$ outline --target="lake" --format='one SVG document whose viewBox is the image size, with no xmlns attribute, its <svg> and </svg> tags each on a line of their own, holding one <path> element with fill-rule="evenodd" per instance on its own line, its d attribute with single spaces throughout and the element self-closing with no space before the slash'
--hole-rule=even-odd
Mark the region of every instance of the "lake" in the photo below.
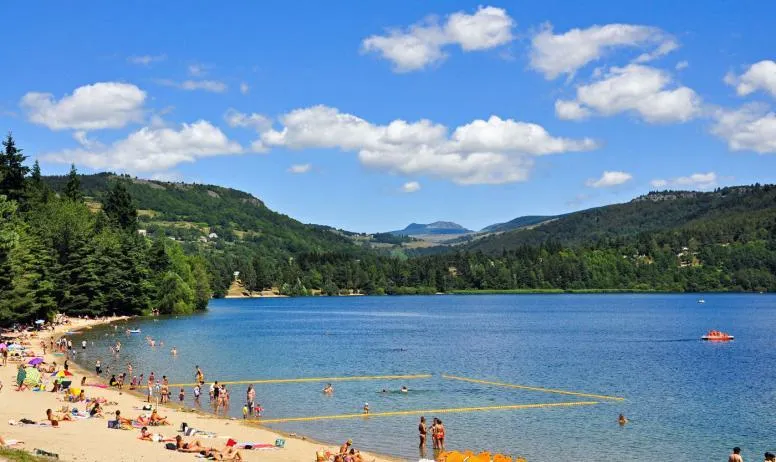
<svg viewBox="0 0 776 462">
<path fill-rule="evenodd" d="M 166 374 L 172 383 L 193 383 L 195 364 L 202 366 L 207 382 L 287 378 L 430 374 L 430 379 L 335 381 L 333 397 L 322 395 L 323 382 L 259 384 L 256 391 L 266 419 L 359 413 L 367 401 L 372 413 L 531 404 L 597 401 L 595 405 L 424 414 L 429 421 L 435 415 L 445 422 L 448 449 L 486 450 L 524 456 L 531 462 L 579 460 L 723 460 L 733 446 L 742 446 L 746 460 L 759 460 L 765 451 L 776 449 L 770 420 L 776 411 L 776 376 L 771 368 L 776 362 L 776 296 L 753 294 L 704 294 L 706 304 L 698 304 L 699 294 L 620 294 L 612 295 L 515 295 L 297 298 L 212 300 L 208 313 L 186 317 L 135 320 L 121 325 L 119 331 L 104 326 L 73 337 L 74 345 L 86 338 L 91 344 L 77 359 L 91 370 L 96 358 L 121 373 L 129 360 L 136 372 Z M 268 426 L 338 444 L 351 437 L 356 447 L 417 461 L 417 412 L 399 415 L 275 423 Z M 445 379 L 443 374 L 489 381 L 624 397 L 617 401 Z M 232 395 L 231 416 L 241 416 L 246 385 L 228 385 Z M 731 343 L 709 343 L 698 340 L 709 329 L 723 330 L 737 336 Z M 118 339 L 123 343 L 120 357 L 113 356 L 107 347 Z M 145 336 L 164 341 L 164 347 L 148 347 Z M 619 412 L 631 419 L 623 428 L 616 423 Z M 142 334 L 125 335 L 124 327 L 142 329 Z M 192 405 L 192 387 L 186 386 L 187 404 Z M 172 345 L 180 351 L 176 358 L 169 354 Z M 400 386 L 408 386 L 410 393 L 398 393 Z M 207 386 L 202 406 L 207 407 Z M 171 391 L 176 402 L 178 388 Z"/>
</svg>

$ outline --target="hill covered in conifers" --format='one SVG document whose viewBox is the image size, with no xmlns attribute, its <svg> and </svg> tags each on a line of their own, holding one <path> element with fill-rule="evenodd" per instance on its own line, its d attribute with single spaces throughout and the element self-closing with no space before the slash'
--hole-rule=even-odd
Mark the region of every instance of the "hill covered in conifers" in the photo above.
<svg viewBox="0 0 776 462">
<path fill-rule="evenodd" d="M 0 152 L 0 325 L 40 318 L 57 311 L 72 315 L 137 314 L 143 313 L 184 314 L 206 308 L 210 297 L 224 296 L 238 271 L 241 287 L 252 292 L 267 290 L 286 295 L 395 294 L 505 291 L 776 291 L 776 185 L 733 186 L 709 192 L 674 191 L 654 192 L 628 202 L 571 213 L 512 231 L 496 233 L 462 244 L 435 248 L 434 253 L 422 255 L 404 249 L 417 244 L 412 238 L 387 234 L 368 235 L 303 223 L 273 211 L 248 193 L 218 186 L 150 181 L 115 174 L 78 175 L 74 167 L 66 177 L 42 177 L 37 163 L 31 166 L 9 135 Z"/>
</svg>

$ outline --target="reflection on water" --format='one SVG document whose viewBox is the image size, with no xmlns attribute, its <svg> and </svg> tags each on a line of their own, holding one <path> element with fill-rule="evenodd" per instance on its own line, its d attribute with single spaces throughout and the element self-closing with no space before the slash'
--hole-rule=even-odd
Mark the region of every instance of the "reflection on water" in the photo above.
<svg viewBox="0 0 776 462">
<path fill-rule="evenodd" d="M 442 379 L 441 374 L 625 397 L 624 402 L 603 402 L 596 406 L 427 414 L 425 419 L 443 418 L 447 432 L 448 448 L 497 451 L 523 455 L 532 461 L 591 460 L 591 454 L 609 460 L 713 460 L 721 457 L 737 444 L 751 454 L 773 449 L 768 423 L 776 408 L 776 383 L 769 366 L 776 357 L 776 297 L 765 295 L 725 295 L 708 295 L 702 306 L 693 295 L 554 295 L 390 297 L 348 297 L 281 299 L 215 300 L 206 314 L 187 317 L 131 321 L 118 328 L 97 328 L 83 335 L 94 343 L 77 359 L 91 370 L 98 357 L 111 372 L 123 372 L 131 362 L 134 374 L 166 374 L 172 383 L 193 383 L 196 365 L 201 365 L 207 380 L 199 405 L 209 409 L 208 387 L 213 380 L 236 381 L 283 378 L 363 376 L 430 373 L 433 377 L 413 380 L 367 380 L 335 382 L 331 397 L 320 392 L 326 383 L 256 384 L 257 399 L 267 419 L 360 413 L 367 402 L 371 413 L 579 401 L 587 398 L 491 386 Z M 419 454 L 417 429 L 419 414 L 278 423 L 269 426 L 337 443 L 352 437 L 357 447 L 415 459 Z M 218 413 L 241 418 L 247 383 L 227 385 L 232 402 Z M 712 327 L 736 334 L 734 343 L 712 345 L 696 340 Z M 185 386 L 185 405 L 196 407 L 191 386 Z M 624 428 L 615 422 L 621 412 L 631 420 Z M 120 339 L 121 355 L 113 355 L 108 348 Z M 143 333 L 127 335 L 124 328 L 140 328 Z M 155 347 L 147 346 L 146 335 L 158 341 Z M 179 387 L 170 391 L 177 402 Z"/>
</svg>

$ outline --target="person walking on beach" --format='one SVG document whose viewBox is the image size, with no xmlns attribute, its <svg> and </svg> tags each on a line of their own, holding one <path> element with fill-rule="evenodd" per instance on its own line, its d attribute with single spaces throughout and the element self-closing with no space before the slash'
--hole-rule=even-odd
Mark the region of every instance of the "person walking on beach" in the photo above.
<svg viewBox="0 0 776 462">
<path fill-rule="evenodd" d="M 102 372 L 101 362 L 98 358 L 98 360 L 96 360 L 95 367 L 96 375 L 98 375 L 99 376 Z"/>
<path fill-rule="evenodd" d="M 83 340 L 82 343 L 82 350 L 86 350 L 87 345 L 87 341 L 85 340 Z"/>
<path fill-rule="evenodd" d="M 152 372 L 148 379 L 147 384 L 147 402 L 151 402 L 152 401 L 154 386 L 154 379 L 153 372 Z"/>
<path fill-rule="evenodd" d="M 246 394 L 246 402 L 248 409 L 248 414 L 252 416 L 253 415 L 253 411 L 255 398 L 255 391 L 252 384 L 251 383 L 248 387 Z"/>
<path fill-rule="evenodd" d="M 743 462 L 743 459 L 741 455 L 740 456 L 741 451 L 740 447 L 734 447 L 732 452 L 729 457 L 728 462 Z"/>
</svg>

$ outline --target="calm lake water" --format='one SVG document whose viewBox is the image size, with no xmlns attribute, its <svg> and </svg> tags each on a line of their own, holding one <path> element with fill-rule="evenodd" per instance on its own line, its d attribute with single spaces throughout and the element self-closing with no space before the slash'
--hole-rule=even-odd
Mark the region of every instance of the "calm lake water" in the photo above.
<svg viewBox="0 0 776 462">
<path fill-rule="evenodd" d="M 275 418 L 358 413 L 366 401 L 373 412 L 579 401 L 589 398 L 499 387 L 444 379 L 441 374 L 623 397 L 627 400 L 588 406 L 438 414 L 447 428 L 447 449 L 487 450 L 525 456 L 532 462 L 584 460 L 699 461 L 724 459 L 734 445 L 742 446 L 746 460 L 760 460 L 764 451 L 776 449 L 776 438 L 771 426 L 776 410 L 776 297 L 769 295 L 720 295 L 704 295 L 706 304 L 697 303 L 698 295 L 542 295 L 375 297 L 213 300 L 207 313 L 189 317 L 133 321 L 119 327 L 142 328 L 142 334 L 127 335 L 108 326 L 73 336 L 74 345 L 84 337 L 94 343 L 77 360 L 91 369 L 97 356 L 115 371 L 124 371 L 129 360 L 136 372 L 166 374 L 173 383 L 193 383 L 195 363 L 203 368 L 207 381 L 432 373 L 432 379 L 336 382 L 334 395 L 326 398 L 320 391 L 325 383 L 258 384 L 257 399 L 265 409 L 264 418 Z M 356 447 L 417 460 L 417 414 L 404 416 L 378 417 L 271 424 L 275 428 L 338 444 L 351 437 Z M 698 340 L 709 328 L 734 333 L 736 342 L 716 345 Z M 240 416 L 246 385 L 230 385 L 232 400 L 230 415 Z M 120 359 L 113 356 L 107 347 L 118 339 L 123 343 Z M 164 347 L 149 348 L 144 339 L 147 335 L 164 342 Z M 623 428 L 615 422 L 620 411 L 632 420 Z M 187 403 L 192 404 L 192 387 L 186 387 Z M 408 395 L 396 392 L 403 384 L 410 388 Z M 177 358 L 170 355 L 172 345 L 179 349 Z"/>
</svg>

